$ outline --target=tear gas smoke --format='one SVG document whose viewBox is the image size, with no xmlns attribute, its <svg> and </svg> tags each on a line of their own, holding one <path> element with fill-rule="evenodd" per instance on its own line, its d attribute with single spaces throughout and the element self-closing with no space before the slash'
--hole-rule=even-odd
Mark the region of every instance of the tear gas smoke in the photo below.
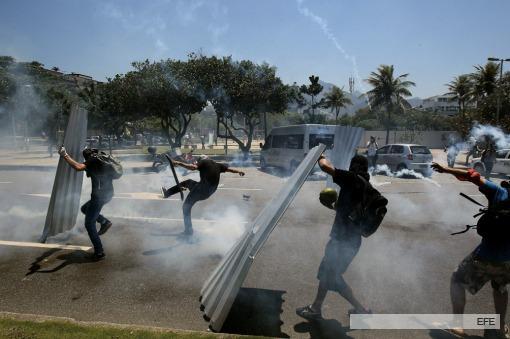
<svg viewBox="0 0 510 339">
<path fill-rule="evenodd" d="M 424 176 L 423 174 L 410 169 L 406 168 L 393 173 L 387 165 L 377 165 L 373 173 L 381 174 L 381 173 L 389 177 L 404 178 L 413 178 L 423 180 L 428 182 L 438 187 L 442 187 L 439 183 L 432 179 Z M 430 172 L 433 171 L 429 169 Z"/>
<path fill-rule="evenodd" d="M 489 137 L 495 144 L 498 149 L 508 148 L 510 144 L 510 135 L 505 134 L 499 127 L 488 125 L 475 124 L 472 128 L 470 132 L 470 137 L 477 141 L 484 141 L 485 137 Z"/>
</svg>

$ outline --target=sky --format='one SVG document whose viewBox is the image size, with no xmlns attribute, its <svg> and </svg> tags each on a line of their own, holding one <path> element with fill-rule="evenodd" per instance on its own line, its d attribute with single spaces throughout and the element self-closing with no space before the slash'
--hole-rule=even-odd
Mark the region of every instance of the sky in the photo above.
<svg viewBox="0 0 510 339">
<path fill-rule="evenodd" d="M 37 60 L 49 68 L 56 66 L 65 72 L 74 72 L 90 75 L 99 81 L 130 70 L 132 61 L 168 59 L 185 59 L 190 52 L 200 52 L 207 55 L 230 55 L 235 59 L 249 59 L 259 63 L 266 62 L 277 67 L 277 73 L 285 83 L 307 83 L 311 73 L 323 80 L 348 89 L 348 77 L 354 77 L 356 90 L 365 91 L 370 89 L 364 80 L 381 64 L 394 64 L 397 74 L 409 73 L 408 78 L 416 83 L 413 94 L 422 98 L 447 92 L 446 84 L 459 74 L 472 72 L 474 65 L 486 63 L 487 57 L 510 58 L 510 0 L 331 0 L 327 1 L 311 0 L 148 0 L 144 1 L 130 0 L 117 1 L 103 0 L 48 0 L 44 1 L 0 0 L 0 55 L 10 55 L 21 61 Z M 510 62 L 504 68 L 510 70 Z"/>
</svg>

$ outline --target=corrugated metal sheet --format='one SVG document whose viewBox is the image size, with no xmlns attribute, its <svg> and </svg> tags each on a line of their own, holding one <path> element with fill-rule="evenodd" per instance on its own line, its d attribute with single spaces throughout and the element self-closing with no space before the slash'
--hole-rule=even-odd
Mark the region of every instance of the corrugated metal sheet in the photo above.
<svg viewBox="0 0 510 339">
<path fill-rule="evenodd" d="M 244 234 L 222 260 L 204 284 L 201 293 L 201 308 L 204 312 L 205 319 L 209 319 L 211 328 L 216 331 L 220 331 L 233 303 L 255 257 L 277 224 L 279 220 L 292 201 L 313 168 L 319 156 L 325 149 L 325 145 L 319 145 L 312 149 L 277 195 L 268 203 Z"/>
<path fill-rule="evenodd" d="M 40 242 L 45 242 L 48 237 L 67 231 L 73 228 L 76 222 L 78 213 L 83 179 L 83 172 L 77 172 L 67 164 L 63 158 L 60 158 L 57 169 L 43 232 Z M 69 119 L 65 134 L 64 145 L 69 155 L 78 161 L 82 158 L 82 150 L 85 146 L 87 129 L 87 113 L 84 109 L 77 106 L 73 106 Z"/>
<path fill-rule="evenodd" d="M 363 136 L 364 130 L 363 128 L 343 126 L 337 126 L 335 130 L 334 146 L 331 152 L 331 161 L 335 168 L 348 170 L 350 163 L 350 161 L 355 154 L 358 146 Z M 337 185 L 333 183 L 331 176 L 328 176 L 327 181 L 327 187 L 334 187 L 338 190 L 339 189 Z"/>
</svg>

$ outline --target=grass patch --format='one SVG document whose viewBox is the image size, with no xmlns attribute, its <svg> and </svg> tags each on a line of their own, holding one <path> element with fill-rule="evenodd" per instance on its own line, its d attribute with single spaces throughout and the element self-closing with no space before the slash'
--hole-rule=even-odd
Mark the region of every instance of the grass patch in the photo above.
<svg viewBox="0 0 510 339">
<path fill-rule="evenodd" d="M 23 320 L 19 320 L 0 318 L 0 338 L 19 339 L 53 339 L 57 338 L 66 339 L 75 339 L 124 338 L 149 339 L 177 338 L 195 339 L 211 339 L 226 338 L 227 336 L 211 334 L 204 333 L 182 332 L 175 332 L 159 330 L 155 329 L 154 331 L 142 329 L 118 328 L 105 325 L 97 325 L 91 324 L 86 326 L 63 321 L 46 321 L 38 322 Z M 228 336 L 230 339 L 235 336 Z M 251 337 L 242 337 L 246 339 Z"/>
</svg>

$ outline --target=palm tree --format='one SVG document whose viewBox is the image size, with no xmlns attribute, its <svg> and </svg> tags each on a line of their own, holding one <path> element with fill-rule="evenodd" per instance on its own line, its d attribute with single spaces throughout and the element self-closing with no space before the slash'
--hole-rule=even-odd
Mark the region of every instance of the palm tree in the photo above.
<svg viewBox="0 0 510 339">
<path fill-rule="evenodd" d="M 335 121 L 338 125 L 338 118 L 341 108 L 345 107 L 348 105 L 352 105 L 351 99 L 347 97 L 345 92 L 337 86 L 333 86 L 330 92 L 326 94 L 324 105 L 324 107 L 329 108 L 335 111 Z"/>
<path fill-rule="evenodd" d="M 377 70 L 377 72 L 371 72 L 370 77 L 366 80 L 373 88 L 367 92 L 372 108 L 384 108 L 387 114 L 386 129 L 386 143 L 389 143 L 389 136 L 391 121 L 391 114 L 398 111 L 402 112 L 411 105 L 404 98 L 412 95 L 408 87 L 415 86 L 415 83 L 406 79 L 409 74 L 407 73 L 394 77 L 394 65 L 380 65 Z"/>
<path fill-rule="evenodd" d="M 308 95 L 311 97 L 311 102 L 309 105 L 311 109 L 311 113 L 310 122 L 315 123 L 315 109 L 323 105 L 323 101 L 315 102 L 316 96 L 322 92 L 323 86 L 319 82 L 319 77 L 312 75 L 309 77 L 310 82 L 309 86 L 303 85 L 300 87 L 300 93 Z"/>
<path fill-rule="evenodd" d="M 499 72 L 499 64 L 492 62 L 488 62 L 485 66 L 479 65 L 475 66 L 475 72 L 471 74 L 471 78 L 473 83 L 473 93 L 478 101 L 489 96 L 494 93 L 497 86 L 497 79 Z"/>
<path fill-rule="evenodd" d="M 458 101 L 461 117 L 463 117 L 465 112 L 465 108 L 466 102 L 470 100 L 472 94 L 473 88 L 473 84 L 469 75 L 464 74 L 454 78 L 454 80 L 447 84 L 448 88 L 451 91 L 447 94 L 455 95 L 453 99 Z"/>
</svg>

